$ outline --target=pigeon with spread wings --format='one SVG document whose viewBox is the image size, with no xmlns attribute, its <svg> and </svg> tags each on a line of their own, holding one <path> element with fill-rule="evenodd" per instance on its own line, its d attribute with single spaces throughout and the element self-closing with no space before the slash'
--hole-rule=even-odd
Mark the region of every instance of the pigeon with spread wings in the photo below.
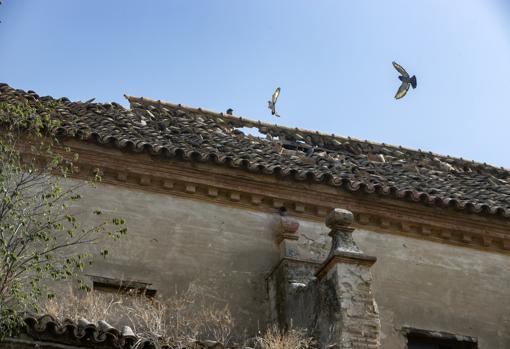
<svg viewBox="0 0 510 349">
<path fill-rule="evenodd" d="M 272 100 L 270 101 L 268 101 L 268 107 L 271 111 L 271 114 L 277 117 L 280 117 L 280 115 L 276 113 L 276 109 L 275 108 L 277 100 L 280 94 L 280 87 L 277 87 L 272 96 Z"/>
<path fill-rule="evenodd" d="M 397 63 L 396 62 L 392 62 L 393 65 L 396 70 L 401 74 L 398 78 L 402 83 L 399 88 L 395 96 L 395 99 L 399 99 L 405 96 L 410 86 L 414 89 L 416 88 L 417 84 L 416 76 L 414 74 L 411 78 L 404 68 Z"/>
</svg>

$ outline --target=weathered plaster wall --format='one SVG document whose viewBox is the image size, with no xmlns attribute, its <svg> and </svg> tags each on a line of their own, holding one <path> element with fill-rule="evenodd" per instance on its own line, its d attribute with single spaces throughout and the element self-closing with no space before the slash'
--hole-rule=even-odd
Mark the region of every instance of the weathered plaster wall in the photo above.
<svg viewBox="0 0 510 349">
<path fill-rule="evenodd" d="M 403 326 L 429 330 L 435 330 L 478 338 L 480 349 L 501 349 L 510 348 L 510 271 L 510 256 L 492 253 L 399 236 L 362 231 L 358 231 L 355 236 L 360 246 L 366 253 L 377 256 L 378 260 L 373 268 L 375 297 L 379 307 L 383 333 L 382 344 L 383 349 L 406 349 L 405 341 L 400 331 Z"/>
<path fill-rule="evenodd" d="M 229 303 L 232 311 L 244 327 L 253 333 L 269 319 L 269 308 L 265 278 L 278 261 L 279 255 L 274 228 L 279 221 L 278 213 L 270 214 L 211 204 L 189 199 L 101 184 L 97 189 L 88 190 L 81 205 L 96 207 L 124 217 L 128 221 L 129 234 L 111 253 L 111 257 L 94 265 L 88 273 L 115 278 L 123 278 L 152 283 L 161 295 L 170 295 L 177 290 L 185 289 L 191 282 L 203 287 L 213 300 Z M 363 251 L 379 258 L 372 271 L 374 278 L 373 288 L 380 311 L 383 349 L 405 349 L 405 339 L 400 330 L 406 326 L 478 337 L 481 349 L 510 348 L 510 256 L 388 234 L 356 230 L 353 236 Z M 323 223 L 300 221 L 298 258 L 323 261 L 329 251 L 330 239 L 327 235 L 328 230 Z"/>
<path fill-rule="evenodd" d="M 129 231 L 127 236 L 109 247 L 110 255 L 105 261 L 100 257 L 86 273 L 110 278 L 148 282 L 162 297 L 168 297 L 193 285 L 202 289 L 201 291 L 211 302 L 228 303 L 233 314 L 249 332 L 255 334 L 258 328 L 263 328 L 269 315 L 265 278 L 278 261 L 279 251 L 275 241 L 275 234 L 272 226 L 277 220 L 277 214 L 271 215 L 200 202 L 188 199 L 107 185 L 100 185 L 95 189 L 87 189 L 79 206 L 99 208 L 106 214 L 125 217 Z M 90 215 L 84 222 L 96 218 Z"/>
<path fill-rule="evenodd" d="M 363 230 L 356 230 L 353 235 L 360 248 L 367 254 L 379 258 L 372 268 L 374 279 L 372 286 L 379 309 L 382 327 L 382 349 L 404 349 L 408 347 L 401 328 L 408 327 L 425 330 L 438 331 L 478 338 L 479 349 L 510 349 L 510 255 L 499 254 L 396 235 Z M 309 257 L 324 256 L 321 252 L 329 243 L 325 227 L 317 224 L 317 231 L 301 231 L 300 241 L 302 248 L 300 252 L 304 254 L 308 251 L 313 251 L 314 255 Z"/>
</svg>

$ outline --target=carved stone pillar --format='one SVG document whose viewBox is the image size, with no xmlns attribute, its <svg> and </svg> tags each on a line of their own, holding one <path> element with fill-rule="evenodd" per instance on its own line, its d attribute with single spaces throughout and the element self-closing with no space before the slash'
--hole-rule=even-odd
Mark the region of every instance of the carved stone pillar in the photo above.
<svg viewBox="0 0 510 349">
<path fill-rule="evenodd" d="M 280 254 L 280 258 L 278 263 L 267 278 L 272 322 L 277 324 L 283 329 L 291 327 L 310 328 L 313 324 L 313 316 L 309 316 L 316 311 L 317 288 L 315 286 L 309 287 L 310 282 L 316 279 L 314 275 L 317 268 L 317 264 L 300 258 L 298 247 L 299 234 L 298 236 L 299 223 L 291 217 L 285 216 L 281 216 L 276 227 L 276 240 L 279 246 Z"/>
<path fill-rule="evenodd" d="M 371 290 L 372 276 L 369 268 L 377 261 L 375 257 L 364 254 L 355 243 L 352 236 L 354 229 L 350 227 L 353 221 L 353 216 L 351 212 L 343 209 L 334 209 L 326 219 L 326 224 L 331 230 L 329 234 L 332 238 L 332 246 L 329 255 L 316 274 L 319 281 L 319 312 L 317 320 L 317 328 L 322 346 L 334 346 L 340 349 L 375 349 L 380 347 L 380 320 L 376 304 Z"/>
</svg>

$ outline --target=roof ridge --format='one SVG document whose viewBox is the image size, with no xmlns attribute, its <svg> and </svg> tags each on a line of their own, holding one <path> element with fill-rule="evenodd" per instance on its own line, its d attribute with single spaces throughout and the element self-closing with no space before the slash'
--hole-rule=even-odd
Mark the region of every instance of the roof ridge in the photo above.
<svg viewBox="0 0 510 349">
<path fill-rule="evenodd" d="M 186 161 L 211 161 L 217 164 L 262 174 L 289 177 L 297 181 L 309 181 L 342 188 L 350 192 L 363 192 L 442 207 L 453 207 L 475 213 L 497 215 L 504 218 L 510 218 L 510 171 L 490 165 L 439 154 L 357 139 L 267 123 L 231 115 L 140 97 L 125 96 L 131 104 L 129 108 L 113 103 L 72 102 L 66 98 L 59 98 L 63 105 L 55 110 L 55 117 L 60 118 L 63 125 L 58 129 L 59 135 L 75 137 L 135 152 L 147 151 L 152 155 L 164 158 L 176 158 Z M 46 104 L 52 97 L 40 97 L 33 91 L 16 90 L 0 83 L 0 103 L 11 103 L 28 102 L 42 112 L 52 109 Z M 244 127 L 254 127 L 267 137 L 255 137 L 242 131 Z"/>
<path fill-rule="evenodd" d="M 318 135 L 324 137 L 329 137 L 337 140 L 352 141 L 380 147 L 387 147 L 402 151 L 410 152 L 422 155 L 427 154 L 434 157 L 456 161 L 472 166 L 488 167 L 495 170 L 510 172 L 510 168 L 507 168 L 477 161 L 449 155 L 445 155 L 430 151 L 425 151 L 418 149 L 391 144 L 359 139 L 354 137 L 330 134 L 320 131 L 301 128 L 296 127 L 294 128 L 287 126 L 269 123 L 244 117 L 225 114 L 222 112 L 217 112 L 199 107 L 193 107 L 181 104 L 176 104 L 162 100 L 156 100 L 141 96 L 142 97 L 131 96 L 124 94 L 124 96 L 130 103 L 153 104 L 165 105 L 174 108 L 181 108 L 186 110 L 208 114 L 215 117 L 219 117 L 236 122 L 239 122 L 251 125 L 250 127 L 263 127 L 274 128 L 288 131 L 299 132 Z"/>
</svg>

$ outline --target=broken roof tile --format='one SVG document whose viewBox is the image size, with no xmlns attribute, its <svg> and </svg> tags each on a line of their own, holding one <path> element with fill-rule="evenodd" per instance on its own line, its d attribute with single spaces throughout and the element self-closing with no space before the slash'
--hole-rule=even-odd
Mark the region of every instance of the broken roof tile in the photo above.
<svg viewBox="0 0 510 349">
<path fill-rule="evenodd" d="M 67 137 L 73 137 L 123 149 L 134 152 L 146 152 L 163 158 L 178 157 L 186 161 L 210 161 L 216 164 L 244 169 L 248 171 L 292 177 L 296 181 L 312 181 L 343 188 L 353 192 L 361 191 L 403 200 L 408 200 L 471 211 L 476 213 L 495 214 L 506 218 L 510 218 L 510 170 L 427 152 L 320 133 L 319 132 L 273 125 L 234 116 L 147 99 L 126 96 L 132 108 L 127 109 L 115 103 L 72 102 L 65 98 L 40 97 L 33 91 L 16 90 L 5 84 L 0 84 L 0 102 L 9 104 L 28 103 L 40 113 L 49 113 L 61 121 L 60 134 Z M 244 127 L 255 128 L 266 138 L 247 135 L 237 130 Z"/>
</svg>

